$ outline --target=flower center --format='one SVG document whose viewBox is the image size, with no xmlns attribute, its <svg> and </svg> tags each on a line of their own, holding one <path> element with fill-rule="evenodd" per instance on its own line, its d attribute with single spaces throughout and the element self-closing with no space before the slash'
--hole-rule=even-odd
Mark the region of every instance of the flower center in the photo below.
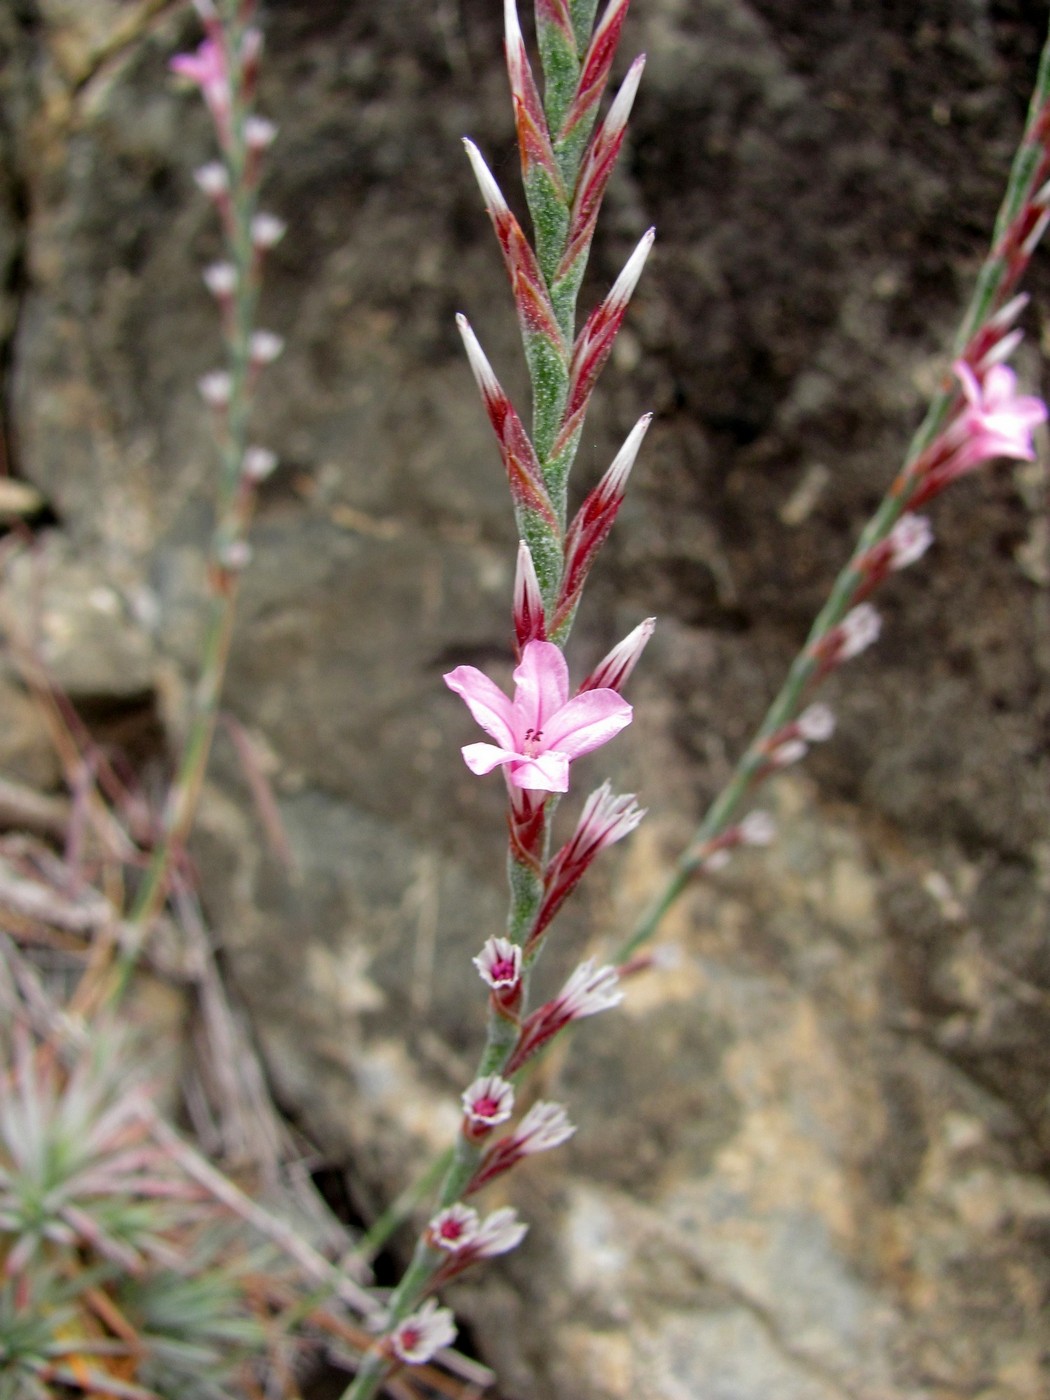
<svg viewBox="0 0 1050 1400">
<path fill-rule="evenodd" d="M 531 758 L 535 757 L 539 751 L 542 741 L 542 730 L 529 727 L 525 733 L 523 747 L 525 754 Z"/>
</svg>

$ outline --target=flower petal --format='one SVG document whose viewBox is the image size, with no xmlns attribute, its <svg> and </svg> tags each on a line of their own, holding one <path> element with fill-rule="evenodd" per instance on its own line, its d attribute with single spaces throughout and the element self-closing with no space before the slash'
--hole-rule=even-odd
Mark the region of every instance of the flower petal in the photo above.
<svg viewBox="0 0 1050 1400">
<path fill-rule="evenodd" d="M 444 675 L 445 684 L 465 701 L 475 721 L 504 748 L 514 750 L 516 742 L 514 731 L 514 707 L 510 699 L 483 673 L 475 667 L 463 665 Z"/>
<path fill-rule="evenodd" d="M 549 751 L 532 758 L 528 758 L 511 768 L 510 781 L 519 788 L 560 793 L 568 791 L 569 781 L 569 756 L 563 752 Z"/>
<path fill-rule="evenodd" d="M 565 705 L 569 691 L 568 668 L 561 650 L 551 642 L 535 640 L 528 643 L 523 650 L 521 661 L 513 673 L 516 690 L 514 704 L 515 722 L 518 726 L 517 743 L 522 743 L 527 730 L 544 731 L 552 715 Z M 549 747 L 544 733 L 544 746 Z"/>
<path fill-rule="evenodd" d="M 524 757 L 516 751 L 481 742 L 463 746 L 461 752 L 468 767 L 475 775 L 485 775 L 498 766 Z"/>
<path fill-rule="evenodd" d="M 544 748 L 557 750 L 572 759 L 587 753 L 607 742 L 631 722 L 633 715 L 632 706 L 613 690 L 606 688 L 599 688 L 584 692 L 569 700 L 555 715 L 548 719 L 543 734 Z"/>
</svg>

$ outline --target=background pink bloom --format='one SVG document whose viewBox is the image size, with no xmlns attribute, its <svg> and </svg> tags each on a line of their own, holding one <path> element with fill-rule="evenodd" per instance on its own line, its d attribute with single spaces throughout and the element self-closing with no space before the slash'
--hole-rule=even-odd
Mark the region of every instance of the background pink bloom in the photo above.
<svg viewBox="0 0 1050 1400">
<path fill-rule="evenodd" d="M 527 644 L 513 676 L 516 691 L 512 701 L 488 677 L 474 667 L 462 666 L 443 676 L 447 685 L 464 700 L 476 721 L 497 742 L 468 744 L 461 750 L 468 767 L 476 774 L 485 774 L 498 766 L 508 766 L 510 783 L 522 788 L 564 793 L 568 788 L 569 762 L 607 742 L 631 721 L 633 708 L 611 689 L 591 689 L 570 699 L 568 669 L 560 649 L 552 643 L 535 640 Z"/>
</svg>

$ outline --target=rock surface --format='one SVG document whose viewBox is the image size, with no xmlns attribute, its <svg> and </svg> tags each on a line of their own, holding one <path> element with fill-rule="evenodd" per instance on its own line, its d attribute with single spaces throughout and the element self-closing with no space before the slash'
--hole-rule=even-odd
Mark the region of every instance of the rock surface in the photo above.
<svg viewBox="0 0 1050 1400">
<path fill-rule="evenodd" d="M 884 593 L 885 637 L 833 687 L 840 734 L 770 794 L 783 837 L 691 893 L 667 923 L 678 962 L 632 984 L 623 1014 L 599 1018 L 544 1064 L 542 1093 L 567 1100 L 581 1128 L 567 1151 L 521 1171 L 505 1189 L 533 1225 L 524 1249 L 453 1299 L 514 1400 L 1040 1400 L 1050 1389 L 1045 1310 L 1050 1276 L 1050 843 L 1050 608 L 1044 468 L 998 466 L 937 503 L 935 551 Z M 448 1138 L 478 1047 L 484 1006 L 468 959 L 503 918 L 500 784 L 471 779 L 456 750 L 473 735 L 440 672 L 465 660 L 506 673 L 513 531 L 498 463 L 454 331 L 453 312 L 466 309 L 508 389 L 522 399 L 516 333 L 494 243 L 458 142 L 469 131 L 514 188 L 497 4 L 272 0 L 262 105 L 281 125 L 267 201 L 292 227 L 273 259 L 262 312 L 290 347 L 268 378 L 255 429 L 283 460 L 263 498 L 230 673 L 228 707 L 263 743 L 296 866 L 289 877 L 265 850 L 235 758 L 220 743 L 198 845 L 207 907 L 285 1106 L 348 1171 L 358 1205 L 373 1212 Z M 745 742 L 861 523 L 888 481 L 942 359 L 991 224 L 1038 54 L 1043 7 L 1014 3 L 813 6 L 802 0 L 635 0 L 623 49 L 650 55 L 641 99 L 588 278 L 593 300 L 650 222 L 660 240 L 599 391 L 577 470 L 591 483 L 642 410 L 658 414 L 570 651 L 577 674 L 645 614 L 661 622 L 632 691 L 638 722 L 579 776 L 638 790 L 652 817 L 606 864 L 550 954 L 550 981 L 630 927 Z M 211 459 L 194 383 L 218 356 L 218 329 L 198 275 L 217 239 L 190 172 L 210 156 L 206 121 L 164 75 L 167 56 L 190 36 L 180 8 L 159 3 L 18 1 L 1 10 L 0 327 L 6 445 L 14 469 L 48 498 L 59 522 L 41 548 L 44 652 L 75 700 L 156 703 L 177 728 L 179 685 L 199 637 Z M 1035 385 L 1050 285 L 1044 253 L 1021 375 Z M 47 773 L 18 740 L 17 772 Z"/>
</svg>

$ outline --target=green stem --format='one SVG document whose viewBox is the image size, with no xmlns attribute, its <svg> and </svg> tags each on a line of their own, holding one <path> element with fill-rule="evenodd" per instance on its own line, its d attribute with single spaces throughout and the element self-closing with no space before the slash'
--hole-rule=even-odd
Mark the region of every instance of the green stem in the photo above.
<svg viewBox="0 0 1050 1400">
<path fill-rule="evenodd" d="M 252 396 L 251 341 L 259 290 L 251 227 L 258 201 L 247 174 L 249 156 L 244 139 L 244 123 L 247 113 L 239 62 L 244 26 L 234 17 L 226 20 L 231 92 L 230 143 L 225 155 L 230 187 L 231 223 L 226 241 L 237 276 L 227 348 L 230 395 L 220 444 L 220 471 L 208 571 L 211 593 L 197 683 L 194 690 L 188 728 L 162 817 L 160 835 L 125 923 L 125 939 L 106 998 L 111 1005 L 119 1004 L 126 992 L 148 934 L 149 926 L 165 900 L 171 866 L 192 830 L 210 756 L 230 650 L 237 596 L 236 571 L 226 567 L 226 553 L 231 543 L 245 538 L 253 500 L 240 475 L 246 449 Z"/>
<path fill-rule="evenodd" d="M 936 394 L 910 444 L 901 471 L 863 531 L 850 559 L 835 581 L 828 599 L 813 623 L 804 646 L 791 665 L 787 677 L 726 785 L 718 794 L 667 881 L 616 955 L 617 962 L 627 962 L 656 932 L 660 924 L 688 886 L 699 865 L 705 845 L 726 830 L 753 786 L 763 762 L 763 746 L 770 736 L 794 718 L 818 665 L 815 655 L 817 644 L 840 622 L 851 607 L 862 577 L 857 564 L 867 551 L 885 539 L 907 507 L 919 484 L 910 470 L 942 430 L 959 392 L 949 383 Z M 1025 129 L 996 222 L 991 251 L 986 258 L 954 342 L 954 354 L 959 355 L 1006 300 L 1018 282 L 1032 250 L 1019 257 L 1010 233 L 1027 214 L 1041 174 L 1045 178 L 1047 127 L 1050 116 L 1050 36 L 1042 55 Z"/>
</svg>

